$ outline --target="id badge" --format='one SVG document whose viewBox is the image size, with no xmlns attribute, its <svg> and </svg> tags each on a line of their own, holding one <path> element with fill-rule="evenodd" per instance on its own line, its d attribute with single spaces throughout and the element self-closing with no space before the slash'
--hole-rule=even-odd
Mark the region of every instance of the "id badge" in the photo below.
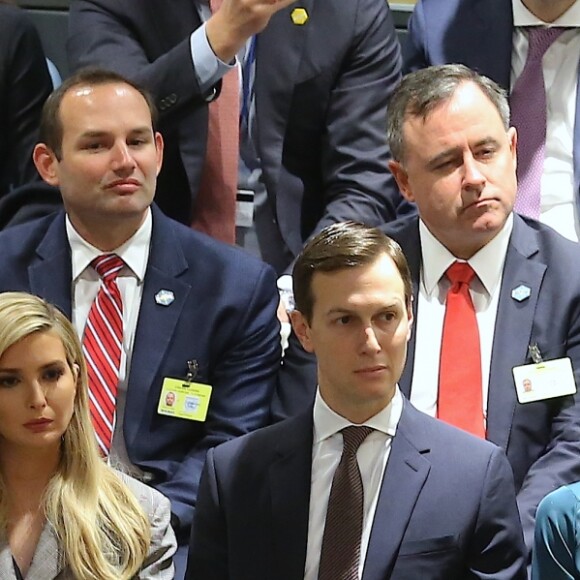
<svg viewBox="0 0 580 580">
<path fill-rule="evenodd" d="M 548 360 L 537 363 L 513 367 L 513 374 L 518 400 L 521 404 L 575 394 L 577 390 L 570 358 L 566 357 L 560 359 Z"/>
<path fill-rule="evenodd" d="M 195 421 L 202 422 L 206 420 L 212 389 L 210 385 L 171 378 L 164 378 L 160 399 L 157 410 L 159 414 L 169 416 Z"/>
</svg>

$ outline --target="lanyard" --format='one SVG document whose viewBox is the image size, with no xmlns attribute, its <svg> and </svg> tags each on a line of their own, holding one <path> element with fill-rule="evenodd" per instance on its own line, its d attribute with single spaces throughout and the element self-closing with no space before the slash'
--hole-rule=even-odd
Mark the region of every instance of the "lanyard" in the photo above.
<svg viewBox="0 0 580 580">
<path fill-rule="evenodd" d="M 256 36 L 254 35 L 251 39 L 245 55 L 244 57 L 242 69 L 242 102 L 240 114 L 240 124 L 243 126 L 249 127 L 249 117 L 255 82 L 255 66 L 254 66 L 256 54 Z"/>
</svg>

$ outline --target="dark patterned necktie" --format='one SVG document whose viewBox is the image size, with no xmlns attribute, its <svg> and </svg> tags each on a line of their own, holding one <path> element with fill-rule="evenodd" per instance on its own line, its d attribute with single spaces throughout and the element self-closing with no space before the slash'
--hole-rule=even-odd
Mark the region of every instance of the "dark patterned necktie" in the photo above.
<svg viewBox="0 0 580 580">
<path fill-rule="evenodd" d="M 318 580 L 358 580 L 358 571 L 360 560 L 364 498 L 362 481 L 356 454 L 359 447 L 373 429 L 369 427 L 349 426 L 341 431 L 343 438 L 343 453 L 333 478 L 325 522 L 322 544 Z"/>
</svg>

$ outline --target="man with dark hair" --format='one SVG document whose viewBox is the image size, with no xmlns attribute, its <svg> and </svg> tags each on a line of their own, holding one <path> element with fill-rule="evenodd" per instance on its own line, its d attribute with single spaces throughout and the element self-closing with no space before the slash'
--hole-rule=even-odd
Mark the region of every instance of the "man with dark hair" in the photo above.
<svg viewBox="0 0 580 580">
<path fill-rule="evenodd" d="M 414 287 L 415 332 L 409 346 L 409 360 L 399 386 L 418 409 L 484 437 L 503 448 L 513 469 L 519 507 L 527 547 L 531 550 L 537 504 L 546 494 L 560 485 L 580 479 L 580 400 L 575 388 L 580 366 L 580 272 L 577 266 L 579 249 L 550 228 L 513 212 L 516 189 L 516 129 L 509 126 L 509 110 L 505 92 L 494 82 L 461 65 L 444 65 L 425 69 L 407 75 L 391 99 L 388 131 L 394 158 L 390 165 L 405 198 L 416 203 L 420 216 L 385 225 L 383 230 L 399 242 L 409 261 Z M 534 381 L 533 393 L 525 393 L 521 386 L 524 377 Z"/>
<path fill-rule="evenodd" d="M 206 170 L 216 154 L 210 146 L 213 108 L 230 95 L 226 88 L 233 74 L 242 77 L 240 96 L 231 106 L 236 127 L 240 127 L 238 175 L 236 181 L 239 203 L 249 207 L 247 213 L 238 212 L 238 225 L 250 226 L 253 212 L 260 255 L 281 275 L 288 272 L 306 240 L 328 224 L 351 219 L 374 225 L 395 218 L 401 197 L 387 168 L 389 156 L 384 130 L 388 98 L 400 78 L 400 50 L 390 9 L 384 0 L 308 0 L 299 4 L 291 0 L 172 0 L 72 0 L 67 50 L 72 69 L 91 64 L 109 67 L 139 81 L 153 93 L 161 113 L 160 128 L 166 141 L 166 164 L 160 175 L 157 200 L 162 210 L 175 219 L 221 233 L 228 216 L 217 213 L 220 229 L 199 220 L 204 195 Z M 223 177 L 219 171 L 213 181 Z"/>
<path fill-rule="evenodd" d="M 88 363 L 93 422 L 102 455 L 169 496 L 172 506 L 172 521 L 180 546 L 176 556 L 176 578 L 184 578 L 186 551 L 199 480 L 207 449 L 218 443 L 265 425 L 268 421 L 269 405 L 280 361 L 279 326 L 276 316 L 278 298 L 273 269 L 243 253 L 172 221 L 152 203 L 163 155 L 163 139 L 153 128 L 151 103 L 142 91 L 116 74 L 103 71 L 80 71 L 49 99 L 44 112 L 43 133 L 52 144 L 38 143 L 33 158 L 44 180 L 60 188 L 66 212 L 5 231 L 0 237 L 0 289 L 31 291 L 58 305 L 71 318 L 82 340 Z M 176 393 L 174 405 L 165 405 L 169 392 Z"/>
<path fill-rule="evenodd" d="M 297 308 L 292 315 L 293 328 L 305 349 L 316 354 L 318 363 L 318 389 L 314 405 L 298 416 L 209 451 L 196 506 L 188 566 L 188 579 L 221 580 L 332 580 L 361 577 L 367 580 L 482 578 L 513 580 L 525 578 L 524 550 L 510 467 L 503 452 L 497 447 L 420 413 L 401 395 L 397 383 L 403 369 L 412 320 L 410 274 L 400 246 L 373 228 L 351 223 L 329 225 L 306 245 L 293 270 Z"/>
<path fill-rule="evenodd" d="M 433 65 L 461 63 L 489 77 L 508 92 L 512 114 L 511 124 L 518 130 L 519 140 L 517 173 L 519 190 L 515 204 L 515 211 L 539 220 L 573 241 L 580 240 L 580 73 L 580 3 L 575 0 L 418 0 L 409 21 L 404 68 L 407 72 Z"/>
</svg>

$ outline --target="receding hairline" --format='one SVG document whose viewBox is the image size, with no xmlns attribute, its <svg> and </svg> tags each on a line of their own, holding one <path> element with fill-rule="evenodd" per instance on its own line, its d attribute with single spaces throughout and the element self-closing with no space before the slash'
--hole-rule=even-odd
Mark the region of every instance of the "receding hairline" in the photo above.
<svg viewBox="0 0 580 580">
<path fill-rule="evenodd" d="M 124 89 L 125 92 L 129 92 L 140 97 L 148 111 L 149 115 L 152 121 L 148 101 L 143 94 L 128 82 L 121 80 L 112 79 L 97 83 L 89 81 L 83 80 L 71 86 L 63 93 L 58 112 L 60 116 L 62 111 L 64 102 L 75 97 L 86 97 L 100 89 L 110 87 L 116 86 Z"/>
</svg>

